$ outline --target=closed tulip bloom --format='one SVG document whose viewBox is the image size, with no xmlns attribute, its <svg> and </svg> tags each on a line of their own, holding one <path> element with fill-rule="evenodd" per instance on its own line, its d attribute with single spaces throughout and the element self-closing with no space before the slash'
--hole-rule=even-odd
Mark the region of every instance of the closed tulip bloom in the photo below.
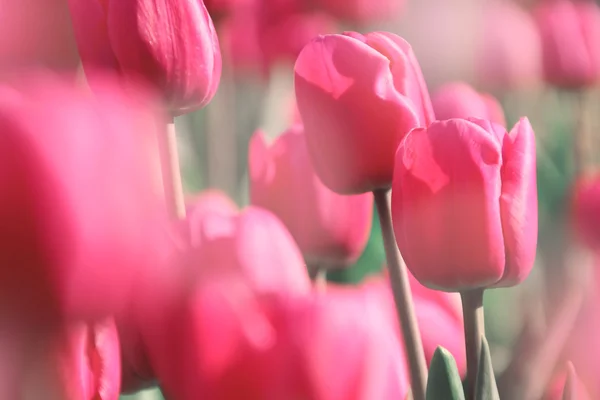
<svg viewBox="0 0 600 400">
<path fill-rule="evenodd" d="M 373 197 L 369 193 L 347 196 L 335 193 L 323 185 L 313 169 L 307 149 L 305 136 L 301 125 L 295 125 L 278 137 L 273 144 L 268 144 L 262 132 L 257 132 L 251 140 L 249 154 L 250 186 L 250 195 L 252 204 L 268 209 L 278 216 L 289 230 L 307 260 L 315 262 L 322 262 L 333 266 L 346 264 L 356 260 L 363 251 L 368 239 L 372 218 Z"/>
<path fill-rule="evenodd" d="M 325 185 L 334 191 L 343 194 L 355 194 L 391 186 L 395 150 L 402 139 L 412 128 L 427 126 L 434 118 L 428 92 L 418 63 L 409 44 L 398 36 L 384 32 L 375 32 L 364 35 L 350 32 L 343 35 L 327 35 L 317 37 L 302 50 L 295 64 L 295 85 L 297 104 L 305 129 L 309 152 L 317 174 Z"/>
<path fill-rule="evenodd" d="M 252 400 L 295 398 L 330 400 L 346 399 L 357 400 L 404 398 L 408 391 L 408 378 L 402 344 L 397 335 L 393 321 L 386 312 L 384 296 L 379 296 L 361 288 L 332 287 L 326 293 L 290 298 L 257 296 L 237 275 L 213 276 L 201 282 L 193 294 L 173 307 L 159 328 L 149 333 L 153 345 L 151 352 L 165 392 L 170 397 L 182 400 L 196 399 L 199 393 L 210 399 L 229 399 L 242 398 Z"/>
<path fill-rule="evenodd" d="M 543 59 L 543 66 L 545 78 L 548 82 L 559 87 L 576 88 L 593 85 L 600 77 L 600 8 L 594 1 L 580 1 L 551 0 L 540 3 L 535 13 L 542 39 Z"/>
<path fill-rule="evenodd" d="M 238 213 L 224 213 L 220 212 L 206 213 L 199 219 L 192 212 L 188 217 L 190 222 L 191 238 L 191 251 L 193 256 L 189 258 L 190 268 L 195 270 L 236 271 L 244 275 L 253 289 L 260 293 L 267 293 L 284 291 L 293 294 L 307 293 L 311 288 L 309 277 L 301 254 L 293 238 L 279 219 L 267 210 L 251 206 Z"/>
<path fill-rule="evenodd" d="M 592 249 L 596 250 L 600 250 L 600 173 L 596 172 L 589 175 L 584 176 L 578 179 L 575 184 L 572 197 L 572 220 L 575 233 L 581 241 Z"/>
<path fill-rule="evenodd" d="M 158 157 L 155 142 L 161 120 L 157 105 L 149 98 L 124 92 L 117 83 L 109 79 L 96 79 L 95 83 L 99 89 L 94 95 L 51 76 L 30 76 L 20 83 L 0 89 L 0 132 L 0 218 L 3 222 L 0 226 L 0 304 L 10 304 L 15 318 L 30 318 L 40 323 L 55 322 L 54 317 L 77 317 L 88 318 L 118 311 L 127 301 L 140 271 L 155 269 L 156 256 L 163 242 L 156 234 L 166 219 L 152 171 L 156 169 Z"/>
<path fill-rule="evenodd" d="M 480 18 L 480 31 L 476 33 L 479 38 L 475 48 L 475 58 L 476 78 L 479 85 L 487 90 L 501 91 L 521 89 L 533 87 L 539 84 L 542 78 L 542 46 L 539 32 L 532 16 L 518 5 L 514 3 L 501 0 L 492 0 L 482 4 L 482 14 Z"/>
<path fill-rule="evenodd" d="M 161 91 L 170 110 L 176 115 L 192 111 L 206 105 L 213 97 L 217 89 L 221 72 L 221 58 L 218 40 L 211 18 L 201 0 L 69 0 L 75 36 L 85 71 L 101 68 L 106 68 L 120 73 L 127 78 L 143 78 Z"/>
<path fill-rule="evenodd" d="M 493 96 L 479 93 L 466 83 L 458 82 L 453 82 L 442 86 L 436 92 L 432 98 L 433 106 L 437 120 L 444 120 L 454 118 L 466 118 L 473 117 L 482 119 L 486 119 L 501 125 L 505 125 L 505 120 L 503 111 L 501 106 Z"/>
<path fill-rule="evenodd" d="M 412 130 L 398 148 L 392 193 L 392 213 L 396 240 L 410 270 L 423 286 L 448 291 L 456 291 L 497 286 L 512 286 L 526 278 L 533 266 L 537 240 L 537 203 L 535 145 L 534 133 L 527 119 L 523 117 L 508 134 L 502 126 L 484 120 L 474 119 L 455 119 L 434 122 L 430 127 Z"/>
</svg>

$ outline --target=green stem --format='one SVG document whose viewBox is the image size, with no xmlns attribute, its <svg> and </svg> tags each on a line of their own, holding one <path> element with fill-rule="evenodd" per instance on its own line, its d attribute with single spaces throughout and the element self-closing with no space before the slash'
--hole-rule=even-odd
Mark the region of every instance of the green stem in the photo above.
<svg viewBox="0 0 600 400">
<path fill-rule="evenodd" d="M 427 376 L 427 368 L 422 343 L 415 312 L 406 266 L 402 260 L 395 239 L 392 224 L 390 203 L 388 197 L 388 190 L 384 189 L 373 190 L 375 203 L 378 211 L 383 238 L 392 291 L 396 307 L 398 318 L 403 336 L 406 353 L 410 370 L 412 392 L 414 400 L 424 400 L 425 396 Z"/>
<path fill-rule="evenodd" d="M 483 289 L 475 289 L 461 292 L 464 323 L 465 338 L 467 362 L 467 400 L 475 400 L 477 375 L 479 368 L 479 359 L 481 351 L 481 342 L 482 338 L 485 334 L 484 325 L 483 302 Z"/>
</svg>

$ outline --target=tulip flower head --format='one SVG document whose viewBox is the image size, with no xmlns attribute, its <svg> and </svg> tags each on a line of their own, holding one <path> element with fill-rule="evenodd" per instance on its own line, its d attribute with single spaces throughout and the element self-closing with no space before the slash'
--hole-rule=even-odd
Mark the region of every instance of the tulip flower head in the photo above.
<svg viewBox="0 0 600 400">
<path fill-rule="evenodd" d="M 305 258 L 310 261 L 326 263 L 333 266 L 344 265 L 357 259 L 363 251 L 368 239 L 372 218 L 373 196 L 367 193 L 357 195 L 345 196 L 333 192 L 322 183 L 312 167 L 302 126 L 295 125 L 278 137 L 270 146 L 261 132 L 256 132 L 250 143 L 249 158 L 251 200 L 252 204 L 268 209 L 278 216 L 288 229 L 296 241 Z"/>
<path fill-rule="evenodd" d="M 479 42 L 475 50 L 476 64 L 476 74 L 478 83 L 487 90 L 505 91 L 535 87 L 542 80 L 542 46 L 539 32 L 532 16 L 518 5 L 513 2 L 500 0 L 492 0 L 482 3 L 481 30 L 479 34 Z"/>
<path fill-rule="evenodd" d="M 75 36 L 85 72 L 97 69 L 108 69 L 121 74 L 128 79 L 143 79 L 155 86 L 163 95 L 170 111 L 176 115 L 192 111 L 206 105 L 213 97 L 217 89 L 221 72 L 221 56 L 217 36 L 211 19 L 202 0 L 135 0 L 131 1 L 111 0 L 69 0 Z"/>
<path fill-rule="evenodd" d="M 295 85 L 297 104 L 304 125 L 309 152 L 316 172 L 324 184 L 336 193 L 347 194 L 361 193 L 391 186 L 395 150 L 402 139 L 412 128 L 428 126 L 434 119 L 431 103 L 419 65 L 409 44 L 398 36 L 385 32 L 374 32 L 366 35 L 350 32 L 342 35 L 326 35 L 317 37 L 302 50 L 295 64 Z"/>
<path fill-rule="evenodd" d="M 154 270 L 162 241 L 156 234 L 163 227 L 164 207 L 153 176 L 158 156 L 154 144 L 162 124 L 158 106 L 151 98 L 123 91 L 119 83 L 107 78 L 95 79 L 94 83 L 99 90 L 92 94 L 56 77 L 39 75 L 0 89 L 0 163 L 4 172 L 0 175 L 0 281 L 0 304 L 10 304 L 15 317 L 55 323 L 53 318 L 66 317 L 90 318 L 118 311 L 125 305 L 137 276 L 141 270 Z"/>
<path fill-rule="evenodd" d="M 600 250 L 600 173 L 596 172 L 589 175 L 584 176 L 578 179 L 575 184 L 572 202 L 572 216 L 575 233 L 582 242 L 594 250 Z"/>
<path fill-rule="evenodd" d="M 392 194 L 392 213 L 396 240 L 410 271 L 426 287 L 448 291 L 458 291 L 496 286 L 512 286 L 525 279 L 533 266 L 537 241 L 537 195 L 534 133 L 527 119 L 523 117 L 508 134 L 502 126 L 484 120 L 474 119 L 454 119 L 433 122 L 428 128 L 418 128 L 409 133 L 398 149 Z"/>
<path fill-rule="evenodd" d="M 549 0 L 541 3 L 536 10 L 535 15 L 541 33 L 543 54 L 543 66 L 545 78 L 549 83 L 560 87 L 571 88 L 578 88 L 594 85 L 600 78 L 600 8 L 594 1 L 581 1 Z"/>
</svg>

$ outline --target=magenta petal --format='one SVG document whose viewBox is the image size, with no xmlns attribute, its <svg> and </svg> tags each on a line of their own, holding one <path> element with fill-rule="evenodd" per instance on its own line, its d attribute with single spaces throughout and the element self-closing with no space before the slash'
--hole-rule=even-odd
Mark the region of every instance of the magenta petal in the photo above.
<svg viewBox="0 0 600 400">
<path fill-rule="evenodd" d="M 506 252 L 506 268 L 498 286 L 511 286 L 519 283 L 527 277 L 534 263 L 536 251 L 538 227 L 538 211 L 536 177 L 536 156 L 534 132 L 527 118 L 522 118 L 505 138 L 503 145 L 502 192 L 500 199 L 500 207 Z"/>
</svg>

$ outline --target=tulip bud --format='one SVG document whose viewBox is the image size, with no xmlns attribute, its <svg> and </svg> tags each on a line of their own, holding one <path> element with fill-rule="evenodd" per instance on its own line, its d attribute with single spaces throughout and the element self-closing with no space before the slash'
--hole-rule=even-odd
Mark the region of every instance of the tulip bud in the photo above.
<svg viewBox="0 0 600 400">
<path fill-rule="evenodd" d="M 444 85 L 439 89 L 432 98 L 433 106 L 437 120 L 444 120 L 454 118 L 467 118 L 472 117 L 489 120 L 504 126 L 506 124 L 503 110 L 500 104 L 493 96 L 476 92 L 472 87 L 465 83 L 457 82 Z"/>
<path fill-rule="evenodd" d="M 535 14 L 541 34 L 543 54 L 543 66 L 545 78 L 548 82 L 559 87 L 576 88 L 590 86 L 597 82 L 600 77 L 600 8 L 594 1 L 580 1 L 553 0 L 542 2 L 536 10 Z"/>
<path fill-rule="evenodd" d="M 221 57 L 217 36 L 210 16 L 201 0 L 132 0 L 128 1 L 114 0 L 69 0 L 75 35 L 81 58 L 86 72 L 98 68 L 107 68 L 120 73 L 127 78 L 135 79 L 142 78 L 159 89 L 172 113 L 176 115 L 186 113 L 201 108 L 211 100 L 217 89 L 221 72 Z"/>
<path fill-rule="evenodd" d="M 40 323 L 56 323 L 55 318 L 70 317 L 90 318 L 119 310 L 127 300 L 140 271 L 153 270 L 162 241 L 155 234 L 163 224 L 163 204 L 157 193 L 151 172 L 156 149 L 150 145 L 158 134 L 157 127 L 164 126 L 153 100 L 140 94 L 126 93 L 111 79 L 96 79 L 95 83 L 99 89 L 94 95 L 50 76 L 30 76 L 22 82 L 0 89 L 0 132 L 0 218 L 3 222 L 0 226 L 0 304 L 11 304 L 10 309 L 18 319 L 32 319 Z"/>
<path fill-rule="evenodd" d="M 384 32 L 375 32 L 363 36 L 357 33 L 319 36 L 303 49 L 295 65 L 295 86 L 298 108 L 304 124 L 309 152 L 316 172 L 324 184 L 332 190 L 342 194 L 361 193 L 391 186 L 395 150 L 402 139 L 412 128 L 427 126 L 434 118 L 429 95 L 420 68 L 409 44 L 398 36 Z"/>
<path fill-rule="evenodd" d="M 600 173 L 593 173 L 592 175 L 580 177 L 575 184 L 572 202 L 572 219 L 575 233 L 581 241 L 592 249 L 596 250 L 600 250 Z"/>
<path fill-rule="evenodd" d="M 525 279 L 533 266 L 537 240 L 537 197 L 534 131 L 525 117 L 519 121 L 509 133 L 502 127 L 484 120 L 472 119 L 455 119 L 434 122 L 429 128 L 418 128 L 409 133 L 398 149 L 392 194 L 392 213 L 396 239 L 410 271 L 426 287 L 448 291 L 457 291 L 494 286 L 512 286 Z"/>
<path fill-rule="evenodd" d="M 269 146 L 261 132 L 257 132 L 251 140 L 249 153 L 250 193 L 252 204 L 268 209 L 278 216 L 289 230 L 307 260 L 326 263 L 333 266 L 342 265 L 355 261 L 363 251 L 369 236 L 372 217 L 373 196 L 368 193 L 350 196 L 344 196 L 333 192 L 321 183 L 314 170 L 310 161 L 302 125 L 295 125 L 276 139 L 275 143 Z"/>
</svg>

